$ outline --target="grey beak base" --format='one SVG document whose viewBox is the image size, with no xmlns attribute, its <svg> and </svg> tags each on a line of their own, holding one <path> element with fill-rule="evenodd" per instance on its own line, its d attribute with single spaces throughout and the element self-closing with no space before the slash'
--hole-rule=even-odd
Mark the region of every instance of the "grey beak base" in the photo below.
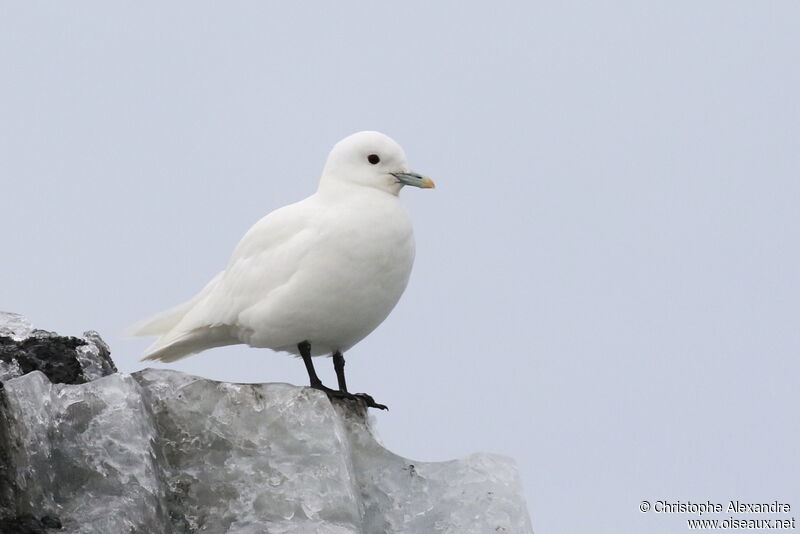
<svg viewBox="0 0 800 534">
<path fill-rule="evenodd" d="M 431 188 L 433 183 L 430 179 L 422 175 L 412 172 L 394 172 L 389 173 L 396 178 L 401 183 L 411 186 L 423 188 Z"/>
</svg>

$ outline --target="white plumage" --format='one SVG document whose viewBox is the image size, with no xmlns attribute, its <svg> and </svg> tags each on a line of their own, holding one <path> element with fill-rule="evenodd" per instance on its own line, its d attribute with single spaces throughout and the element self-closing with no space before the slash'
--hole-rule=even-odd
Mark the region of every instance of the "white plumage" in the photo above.
<svg viewBox="0 0 800 534">
<path fill-rule="evenodd" d="M 160 337 L 145 353 L 144 359 L 170 362 L 213 347 L 240 343 L 298 354 L 298 344 L 308 341 L 313 356 L 345 351 L 367 336 L 388 316 L 406 287 L 414 259 L 414 242 L 410 218 L 396 196 L 404 185 L 433 188 L 432 180 L 408 171 L 403 149 L 389 137 L 376 132 L 359 132 L 337 143 L 328 157 L 316 194 L 270 213 L 254 225 L 239 242 L 226 267 L 190 301 L 155 316 L 135 328 L 134 335 Z"/>
</svg>

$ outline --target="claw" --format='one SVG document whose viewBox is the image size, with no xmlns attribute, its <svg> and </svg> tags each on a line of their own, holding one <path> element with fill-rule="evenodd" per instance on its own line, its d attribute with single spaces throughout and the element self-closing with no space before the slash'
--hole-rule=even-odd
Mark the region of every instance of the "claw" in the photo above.
<svg viewBox="0 0 800 534">
<path fill-rule="evenodd" d="M 358 393 L 353 396 L 359 399 L 367 405 L 365 406 L 374 408 L 388 411 L 388 407 L 382 404 L 376 403 L 373 397 L 365 393 Z"/>
<path fill-rule="evenodd" d="M 365 393 L 360 393 L 354 394 L 332 389 L 321 384 L 318 386 L 312 386 L 313 388 L 325 392 L 329 399 L 337 399 L 357 401 L 364 403 L 365 406 L 383 410 L 388 410 L 388 407 L 382 404 L 376 403 L 373 397 Z"/>
</svg>

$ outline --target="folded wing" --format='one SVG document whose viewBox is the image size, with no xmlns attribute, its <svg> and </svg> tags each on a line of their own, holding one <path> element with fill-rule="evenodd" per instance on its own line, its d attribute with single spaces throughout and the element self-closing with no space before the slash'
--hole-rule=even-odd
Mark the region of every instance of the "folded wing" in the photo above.
<svg viewBox="0 0 800 534">
<path fill-rule="evenodd" d="M 274 290 L 288 282 L 297 270 L 319 234 L 314 225 L 314 209 L 308 205 L 311 198 L 301 202 L 284 207 L 266 216 L 250 229 L 237 246 L 225 270 L 208 283 L 202 291 L 189 301 L 157 315 L 134 327 L 132 334 L 138 336 L 160 335 L 155 343 L 146 350 L 143 360 L 174 361 L 210 348 L 239 343 L 247 336 L 246 327 L 239 320 L 241 314 L 254 305 L 263 304 Z"/>
</svg>

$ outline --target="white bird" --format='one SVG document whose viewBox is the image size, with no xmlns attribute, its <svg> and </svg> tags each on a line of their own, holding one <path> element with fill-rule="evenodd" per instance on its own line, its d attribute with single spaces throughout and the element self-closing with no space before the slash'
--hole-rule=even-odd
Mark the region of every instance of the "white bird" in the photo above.
<svg viewBox="0 0 800 534">
<path fill-rule="evenodd" d="M 404 150 L 387 135 L 369 131 L 354 134 L 338 142 L 329 153 L 316 193 L 301 201 L 278 209 L 259 220 L 238 243 L 224 271 L 216 275 L 192 300 L 159 314 L 133 328 L 133 336 L 160 336 L 142 359 L 171 362 L 213 347 L 242 344 L 300 355 L 304 361 L 312 387 L 323 390 L 331 397 L 362 398 L 371 406 L 385 409 L 366 394 L 348 394 L 344 373 L 344 353 L 379 326 L 395 306 L 406 287 L 413 264 L 415 249 L 411 220 L 397 196 L 404 185 L 433 189 L 433 181 L 408 169 Z M 316 374 L 311 357 L 332 354 L 339 387 L 338 391 L 324 386 Z"/>
</svg>

